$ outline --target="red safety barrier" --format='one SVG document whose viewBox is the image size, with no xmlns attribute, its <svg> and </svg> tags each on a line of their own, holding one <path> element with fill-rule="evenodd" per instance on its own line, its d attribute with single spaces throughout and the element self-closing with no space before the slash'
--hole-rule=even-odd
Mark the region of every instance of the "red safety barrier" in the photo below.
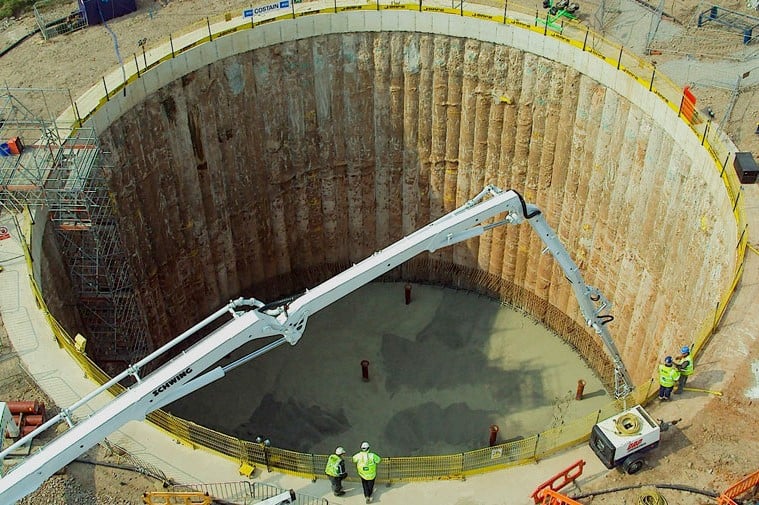
<svg viewBox="0 0 759 505">
<path fill-rule="evenodd" d="M 759 470 L 758 470 L 730 487 L 722 493 L 718 499 L 718 505 L 736 505 L 736 502 L 732 499 L 754 488 L 759 488 Z"/>
<path fill-rule="evenodd" d="M 690 90 L 689 86 L 685 86 L 683 90 L 683 95 L 681 100 L 681 104 L 680 111 L 689 123 L 693 124 L 694 117 L 696 106 L 696 98 L 694 94 Z"/>
<path fill-rule="evenodd" d="M 541 505 L 582 505 L 581 503 L 574 500 L 568 497 L 557 492 L 553 491 L 549 488 L 544 488 L 539 495 Z"/>
<path fill-rule="evenodd" d="M 537 487 L 531 496 L 535 504 L 539 504 L 542 498 L 541 491 L 547 488 L 554 492 L 558 491 L 567 485 L 574 482 L 582 473 L 584 465 L 586 464 L 584 460 L 579 460 Z M 557 485 L 558 479 L 562 479 L 562 481 Z"/>
</svg>

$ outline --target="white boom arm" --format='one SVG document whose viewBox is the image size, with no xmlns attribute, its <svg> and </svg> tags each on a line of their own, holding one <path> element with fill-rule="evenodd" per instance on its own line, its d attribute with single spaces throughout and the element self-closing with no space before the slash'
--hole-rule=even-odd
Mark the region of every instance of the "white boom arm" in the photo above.
<svg viewBox="0 0 759 505">
<path fill-rule="evenodd" d="M 0 461 L 16 448 L 26 443 L 46 429 L 62 421 L 70 425 L 69 429 L 14 467 L 0 481 L 0 504 L 10 504 L 33 492 L 50 476 L 130 421 L 144 419 L 146 415 L 224 376 L 226 372 L 284 343 L 295 345 L 302 336 L 308 317 L 424 251 L 430 252 L 477 236 L 494 227 L 528 220 L 564 271 L 573 288 L 586 321 L 602 338 L 613 360 L 622 385 L 614 392 L 618 395 L 629 391 L 631 381 L 605 325 L 613 316 L 601 313 L 609 307 L 608 301 L 595 289 L 584 284 L 578 268 L 535 206 L 526 204 L 518 193 L 487 186 L 481 193 L 461 207 L 382 250 L 285 304 L 281 302 L 267 305 L 255 299 L 240 299 L 233 301 L 91 393 L 0 453 Z M 145 377 L 139 376 L 142 368 L 204 327 L 224 316 L 232 316 L 230 320 Z M 73 412 L 129 375 L 137 382 L 87 418 L 75 423 Z M 228 365 L 210 368 L 231 352 L 254 340 L 281 335 L 252 353 Z M 489 224 L 482 222 L 503 214 L 502 219 Z"/>
</svg>

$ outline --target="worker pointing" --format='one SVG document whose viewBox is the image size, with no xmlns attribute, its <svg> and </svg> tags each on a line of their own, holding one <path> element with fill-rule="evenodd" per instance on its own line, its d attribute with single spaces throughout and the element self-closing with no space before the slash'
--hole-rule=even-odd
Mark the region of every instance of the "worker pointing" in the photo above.
<svg viewBox="0 0 759 505">
<path fill-rule="evenodd" d="M 369 451 L 370 445 L 365 441 L 360 445 L 361 451 L 353 455 L 352 459 L 357 467 L 357 471 L 362 482 L 363 491 L 367 504 L 371 502 L 375 479 L 376 479 L 376 466 L 381 462 L 381 458 L 376 454 Z"/>
<path fill-rule="evenodd" d="M 681 348 L 681 354 L 673 360 L 680 374 L 678 381 L 678 387 L 674 394 L 681 394 L 685 386 L 689 376 L 693 374 L 694 368 L 693 359 L 690 354 L 690 349 L 687 345 Z"/>
<path fill-rule="evenodd" d="M 674 364 L 672 356 L 667 356 L 664 361 L 664 363 L 659 365 L 658 371 L 660 388 L 658 399 L 664 401 L 669 400 L 675 383 L 679 380 L 680 374 Z"/>
</svg>

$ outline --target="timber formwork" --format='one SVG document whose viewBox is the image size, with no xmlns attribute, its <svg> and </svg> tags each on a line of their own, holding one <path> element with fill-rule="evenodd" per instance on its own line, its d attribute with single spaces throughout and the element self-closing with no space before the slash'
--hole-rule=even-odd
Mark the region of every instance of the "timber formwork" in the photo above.
<svg viewBox="0 0 759 505">
<path fill-rule="evenodd" d="M 56 241 L 62 256 L 68 267 L 72 287 L 77 296 L 77 306 L 87 333 L 87 353 L 102 363 L 133 363 L 150 350 L 144 315 L 136 302 L 129 265 L 119 237 L 117 222 L 107 184 L 108 160 L 93 129 L 62 125 L 40 118 L 18 99 L 26 90 L 0 90 L 0 201 L 4 209 L 17 212 L 25 208 L 44 208 L 55 232 Z"/>
</svg>

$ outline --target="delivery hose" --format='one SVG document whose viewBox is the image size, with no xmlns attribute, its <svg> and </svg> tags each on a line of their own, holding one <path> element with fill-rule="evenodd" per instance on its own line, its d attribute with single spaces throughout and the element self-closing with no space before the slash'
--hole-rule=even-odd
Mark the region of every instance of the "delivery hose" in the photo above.
<svg viewBox="0 0 759 505">
<path fill-rule="evenodd" d="M 632 413 L 627 413 L 618 417 L 615 421 L 615 426 L 619 434 L 626 435 L 634 435 L 640 432 L 641 426 L 639 417 Z"/>
<path fill-rule="evenodd" d="M 91 465 L 117 469 L 139 473 L 148 477 L 150 477 L 165 483 L 171 481 L 164 475 L 160 475 L 156 473 L 140 467 L 126 465 L 107 462 L 89 460 L 81 458 L 76 458 L 74 462 Z"/>
<path fill-rule="evenodd" d="M 703 495 L 712 498 L 718 498 L 720 494 L 713 492 L 681 485 L 667 484 L 640 484 L 636 485 L 627 486 L 605 490 L 589 492 L 574 496 L 571 498 L 576 500 L 595 496 L 634 489 L 638 489 L 644 487 L 651 487 L 661 489 L 669 489 Z M 742 504 L 742 501 L 734 500 L 740 505 Z"/>
</svg>

